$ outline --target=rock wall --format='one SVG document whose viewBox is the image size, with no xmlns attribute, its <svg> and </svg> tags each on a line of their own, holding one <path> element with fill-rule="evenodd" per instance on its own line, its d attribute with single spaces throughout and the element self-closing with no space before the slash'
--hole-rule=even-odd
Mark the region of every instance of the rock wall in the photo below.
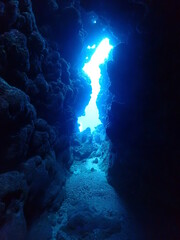
<svg viewBox="0 0 180 240">
<path fill-rule="evenodd" d="M 63 187 L 68 169 L 72 162 L 70 144 L 71 137 L 76 127 L 77 118 L 83 111 L 90 98 L 91 88 L 82 76 L 72 67 L 81 49 L 81 36 L 82 26 L 80 13 L 73 5 L 73 1 L 56 1 L 2 0 L 0 4 L 0 239 L 27 239 L 27 233 L 36 219 L 49 210 L 54 211 L 60 206 L 64 196 Z M 30 240 L 35 238 L 30 234 Z"/>
<path fill-rule="evenodd" d="M 178 63 L 177 51 L 179 50 L 177 21 L 178 17 L 175 4 L 159 3 L 152 2 L 147 4 L 141 0 L 138 4 L 144 5 L 144 10 L 143 15 L 137 24 L 131 24 L 132 29 L 128 37 L 127 41 L 119 44 L 114 50 L 114 62 L 109 62 L 108 71 L 111 82 L 110 91 L 114 94 L 115 99 L 109 112 L 109 125 L 106 132 L 114 143 L 118 156 L 115 165 L 118 164 L 118 177 L 126 170 L 126 180 L 128 183 L 127 194 L 140 194 L 140 198 L 146 201 L 154 199 L 156 201 L 166 204 L 177 204 L 176 192 L 178 184 L 178 143 L 177 126 L 178 92 L 176 87 L 179 71 L 177 67 Z M 132 11 L 137 12 L 137 9 L 132 7 Z M 111 168 L 112 174 L 116 175 Z M 142 197 L 148 198 L 146 200 Z"/>
<path fill-rule="evenodd" d="M 108 72 L 111 84 L 109 89 L 114 96 L 111 108 L 108 113 L 108 119 L 106 120 L 107 130 L 107 134 L 112 142 L 112 152 L 109 171 L 109 181 L 124 198 L 127 203 L 134 209 L 137 215 L 142 215 L 145 208 L 148 212 L 144 219 L 154 214 L 149 225 L 153 222 L 160 227 L 156 229 L 156 233 L 153 237 L 148 228 L 147 231 L 149 235 L 146 239 L 178 239 L 180 234 L 178 230 L 179 226 L 180 211 L 179 206 L 180 197 L 178 191 L 180 185 L 179 170 L 178 121 L 179 95 L 178 80 L 180 75 L 178 67 L 179 63 L 179 49 L 180 51 L 178 26 L 179 18 L 178 11 L 179 5 L 178 1 L 169 2 L 167 1 L 103 1 L 99 0 L 95 1 L 87 1 L 81 0 L 82 6 L 89 11 L 93 10 L 102 17 L 108 19 L 110 25 L 114 33 L 119 38 L 119 44 L 113 49 L 113 60 L 108 63 Z M 158 236 L 158 231 L 162 227 L 161 235 Z M 101 101 L 103 105 L 103 99 Z"/>
</svg>

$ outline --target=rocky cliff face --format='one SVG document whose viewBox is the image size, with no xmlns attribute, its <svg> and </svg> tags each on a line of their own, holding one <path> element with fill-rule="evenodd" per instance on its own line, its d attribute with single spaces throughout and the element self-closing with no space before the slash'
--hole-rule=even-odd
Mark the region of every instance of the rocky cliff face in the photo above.
<svg viewBox="0 0 180 240">
<path fill-rule="evenodd" d="M 113 50 L 113 61 L 108 62 L 108 72 L 111 84 L 109 89 L 114 96 L 111 108 L 108 112 L 108 119 L 104 122 L 107 126 L 107 134 L 112 142 L 112 156 L 109 171 L 109 181 L 134 209 L 139 206 L 139 213 L 145 209 L 153 215 L 152 219 L 156 219 L 163 224 L 162 228 L 167 230 L 165 235 L 153 235 L 146 239 L 178 239 L 178 220 L 180 216 L 179 205 L 180 198 L 177 189 L 179 189 L 179 172 L 178 119 L 179 91 L 177 85 L 177 81 L 179 77 L 179 61 L 178 57 L 180 48 L 178 37 L 179 35 L 178 24 L 179 20 L 178 11 L 179 4 L 176 0 L 172 3 L 166 1 L 162 2 L 156 1 L 91 1 L 87 2 L 82 0 L 81 3 L 88 10 L 93 10 L 100 15 L 108 20 L 113 30 L 119 38 L 120 42 Z M 166 224 L 169 223 L 169 230 Z M 156 229 L 157 233 L 161 230 Z"/>
<path fill-rule="evenodd" d="M 12 0 L 8 1 L 0 1 L 0 121 L 0 199 L 0 239 L 25 239 L 27 227 L 46 210 L 56 208 L 61 204 L 63 197 L 62 189 L 65 179 L 67 170 L 71 164 L 70 139 L 76 126 L 76 119 L 82 112 L 89 99 L 91 88 L 77 71 L 73 70 L 70 65 L 76 60 L 77 53 L 81 48 L 81 40 L 80 33 L 82 29 L 79 12 L 72 6 L 72 2 L 61 4 L 55 1 L 43 1 Z"/>
</svg>

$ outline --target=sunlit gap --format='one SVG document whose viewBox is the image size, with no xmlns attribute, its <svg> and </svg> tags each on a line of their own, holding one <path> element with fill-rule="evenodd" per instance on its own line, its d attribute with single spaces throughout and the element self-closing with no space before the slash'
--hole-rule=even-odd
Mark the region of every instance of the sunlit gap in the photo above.
<svg viewBox="0 0 180 240">
<path fill-rule="evenodd" d="M 86 49 L 95 49 L 95 51 L 91 58 L 89 62 L 85 63 L 83 70 L 89 77 L 91 81 L 92 91 L 91 97 L 90 101 L 85 110 L 85 116 L 82 116 L 78 118 L 79 129 L 81 133 L 82 132 L 89 127 L 91 130 L 91 132 L 94 131 L 97 126 L 101 124 L 101 122 L 99 118 L 99 112 L 96 103 L 97 97 L 100 91 L 100 87 L 99 80 L 101 76 L 101 72 L 100 65 L 104 63 L 108 59 L 109 55 L 110 52 L 113 47 L 114 46 L 110 45 L 109 40 L 107 37 L 100 42 L 96 49 L 96 45 L 86 47 L 88 48 Z"/>
</svg>

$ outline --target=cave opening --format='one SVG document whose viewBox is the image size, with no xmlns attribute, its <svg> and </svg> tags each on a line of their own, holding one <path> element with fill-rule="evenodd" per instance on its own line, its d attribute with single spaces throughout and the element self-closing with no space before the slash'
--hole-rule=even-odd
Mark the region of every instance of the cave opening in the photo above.
<svg viewBox="0 0 180 240">
<path fill-rule="evenodd" d="M 104 38 L 99 44 L 97 48 L 95 44 L 91 46 L 88 45 L 87 49 L 91 50 L 94 49 L 94 52 L 91 57 L 89 61 L 84 64 L 83 70 L 88 77 L 89 77 L 92 89 L 91 98 L 88 104 L 85 109 L 85 115 L 78 118 L 79 129 L 80 131 L 81 132 L 85 130 L 89 127 L 91 130 L 91 132 L 93 132 L 97 126 L 101 124 L 101 121 L 99 117 L 99 111 L 96 103 L 98 95 L 100 91 L 100 84 L 99 82 L 102 75 L 101 70 L 101 64 L 104 64 L 108 59 L 110 53 L 113 48 L 114 47 L 110 44 L 110 40 L 108 38 Z M 88 57 L 85 58 L 88 59 Z"/>
</svg>

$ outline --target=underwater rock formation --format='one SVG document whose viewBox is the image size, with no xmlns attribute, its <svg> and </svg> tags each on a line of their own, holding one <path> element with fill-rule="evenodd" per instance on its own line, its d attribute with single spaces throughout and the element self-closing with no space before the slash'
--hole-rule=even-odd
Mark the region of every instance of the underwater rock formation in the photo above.
<svg viewBox="0 0 180 240">
<path fill-rule="evenodd" d="M 34 107 L 30 103 L 28 97 L 25 93 L 18 89 L 9 85 L 0 77 L 0 90 L 1 88 L 0 94 L 1 104 L 0 102 L 1 110 L 0 112 L 1 116 L 1 122 L 0 126 L 1 132 L 1 154 L 0 152 L 1 160 L 1 172 L 5 170 L 13 169 L 27 158 L 30 142 L 31 137 L 34 130 L 33 122 L 36 117 L 36 113 Z"/>
<path fill-rule="evenodd" d="M 17 240 L 53 239 L 54 235 L 58 239 L 77 239 L 82 236 L 86 239 L 119 239 L 124 230 L 123 225 L 128 222 L 116 214 L 116 207 L 112 213 L 119 218 L 112 219 L 111 200 L 118 199 L 118 193 L 137 218 L 137 222 L 143 222 L 145 237 L 139 238 L 133 235 L 134 239 L 143 240 L 179 240 L 179 229 L 178 222 L 180 214 L 179 204 L 180 200 L 179 193 L 180 185 L 178 157 L 179 156 L 178 131 L 179 90 L 177 86 L 179 58 L 178 17 L 178 2 L 134 0 L 91 1 L 81 0 L 0 0 L 0 239 Z M 90 98 L 91 88 L 87 78 L 77 71 L 84 40 L 94 42 L 93 32 L 102 36 L 108 33 L 116 38 L 112 61 L 108 62 L 107 69 L 102 69 L 105 74 L 98 102 L 101 120 L 105 127 L 110 143 L 103 128 L 99 127 L 93 136 L 88 129 L 81 134 L 74 134 L 77 130 L 77 117 L 81 116 Z M 84 198 L 87 194 L 93 207 L 97 200 L 99 207 L 97 213 L 84 203 Z M 68 214 L 68 222 L 65 215 L 61 216 L 61 207 L 67 209 L 68 198 L 73 211 Z M 102 202 L 100 197 L 105 197 L 108 208 L 105 217 L 101 211 Z M 98 23 L 94 29 L 85 20 L 95 15 Z M 79 190 L 78 181 L 82 181 L 83 191 Z M 80 199 L 76 196 L 74 187 L 79 191 Z M 75 170 L 82 169 L 82 175 Z M 73 174 L 66 182 L 69 173 Z M 106 175 L 111 186 L 106 182 Z M 77 203 L 82 199 L 83 205 Z M 56 212 L 59 216 L 54 220 Z M 101 178 L 102 182 L 97 181 Z M 66 196 L 65 191 L 68 187 Z"/>
<path fill-rule="evenodd" d="M 110 91 L 114 94 L 117 101 L 113 103 L 109 115 L 109 125 L 107 132 L 110 137 L 117 147 L 121 158 L 122 153 L 122 162 L 127 162 L 133 158 L 137 164 L 137 168 L 142 168 L 138 173 L 140 182 L 149 182 L 151 186 L 147 185 L 146 187 L 152 187 L 160 193 L 151 197 L 158 197 L 166 203 L 170 204 L 169 194 L 167 188 L 171 191 L 174 197 L 171 201 L 172 204 L 177 201 L 176 194 L 176 181 L 178 176 L 177 171 L 177 155 L 178 151 L 176 130 L 177 128 L 176 122 L 177 118 L 176 112 L 178 95 L 175 87 L 177 75 L 177 59 L 174 54 L 177 46 L 177 40 L 174 34 L 177 34 L 177 18 L 176 11 L 172 14 L 173 5 L 171 6 L 154 4 L 149 6 L 149 14 L 145 15 L 143 22 L 141 24 L 149 22 L 148 26 L 144 25 L 144 31 L 131 32 L 128 42 L 119 44 L 114 50 L 114 62 L 109 63 L 108 70 L 111 81 Z M 154 20 L 158 18 L 162 20 L 158 22 Z M 172 167 L 169 172 L 169 163 Z M 147 193 L 144 194 L 148 197 Z"/>
<path fill-rule="evenodd" d="M 24 208 L 24 203 L 27 197 L 27 184 L 22 173 L 20 173 L 17 171 L 9 171 L 11 172 L 4 173 L 0 175 L 0 216 L 1 214 L 0 223 L 0 233 L 1 239 L 14 239 L 14 238 L 22 240 L 25 239 L 27 229 L 26 224 L 26 220 L 25 220 L 23 208 Z"/>
<path fill-rule="evenodd" d="M 81 0 L 81 4 L 87 11 L 94 11 L 103 18 L 108 19 L 113 32 L 118 36 L 119 42 L 113 50 L 113 61 L 109 62 L 107 68 L 110 80 L 110 85 L 109 89 L 113 95 L 113 101 L 110 109 L 108 113 L 108 117 L 104 122 L 107 127 L 107 134 L 112 142 L 111 160 L 109 171 L 109 181 L 132 208 L 139 208 L 139 215 L 146 211 L 144 222 L 150 225 L 146 229 L 147 233 L 146 239 L 178 239 L 180 235 L 178 221 L 179 223 L 180 213 L 179 204 L 180 198 L 177 192 L 180 187 L 179 166 L 178 160 L 179 156 L 178 136 L 177 132 L 178 126 L 178 116 L 179 94 L 177 88 L 177 81 L 179 74 L 178 66 L 179 64 L 178 55 L 179 49 L 178 34 L 178 24 L 179 20 L 178 11 L 179 3 L 176 1 L 172 4 L 168 2 L 142 1 L 87 1 Z M 162 223 L 151 232 L 150 229 L 152 219 L 156 219 Z M 99 99 L 99 104 L 102 108 L 103 99 Z M 105 113 L 101 110 L 101 114 Z"/>
<path fill-rule="evenodd" d="M 158 229 L 156 227 L 145 239 L 176 239 L 180 236 L 178 223 L 180 216 L 179 202 L 180 198 L 177 192 L 180 186 L 178 157 L 179 155 L 178 136 L 177 132 L 178 126 L 177 116 L 179 101 L 177 86 L 177 79 L 179 75 L 177 51 L 179 50 L 178 35 L 178 24 L 179 20 L 177 11 L 178 3 L 170 4 L 166 2 L 162 3 L 142 1 L 116 1 L 103 3 L 103 1 L 91 1 L 87 2 L 82 0 L 82 4 L 86 9 L 95 11 L 104 17 L 108 17 L 113 30 L 119 34 L 120 43 L 113 49 L 113 61 L 108 62 L 108 72 L 111 84 L 109 89 L 114 96 L 110 111 L 108 112 L 107 127 L 107 133 L 112 142 L 112 156 L 109 171 L 109 181 L 126 200 L 132 208 L 140 208 L 138 215 L 141 215 L 145 208 L 147 213 L 145 217 L 148 225 L 147 230 L 149 234 L 152 219 L 148 223 L 148 218 L 157 219 L 161 222 Z"/>
<path fill-rule="evenodd" d="M 81 30 L 80 17 L 79 11 L 72 7 L 69 1 L 69 6 L 60 4 L 53 1 L 33 1 L 19 0 L 13 1 L 0 1 L 0 115 L 0 144 L 1 142 L 0 153 L 1 164 L 0 171 L 0 183 L 1 187 L 0 200 L 1 211 L 0 218 L 0 239 L 27 239 L 27 231 L 31 233 L 31 228 L 35 220 L 41 219 L 40 215 L 50 209 L 55 211 L 60 205 L 63 199 L 64 194 L 63 187 L 68 169 L 72 163 L 70 145 L 70 140 L 72 135 L 76 128 L 77 116 L 83 113 L 84 108 L 90 98 L 91 87 L 77 71 L 72 69 L 69 62 L 72 56 L 76 59 L 75 52 L 79 43 L 79 52 L 81 48 L 81 39 L 79 35 Z M 54 15 L 52 21 L 48 20 L 50 27 L 50 33 L 42 35 L 45 23 L 42 21 L 44 12 L 35 10 L 39 8 L 49 11 L 54 11 L 57 7 L 61 13 Z M 70 32 L 62 37 L 64 27 L 67 29 L 69 25 L 69 32 L 73 25 L 73 36 Z M 63 19 L 65 24 L 62 29 L 58 29 L 58 24 L 59 18 Z M 76 49 L 71 45 L 73 39 Z M 34 239 L 30 233 L 29 238 Z M 53 38 L 49 35 L 53 32 Z M 39 25 L 36 24 L 36 18 Z M 42 28 L 42 32 L 38 31 Z"/>
</svg>

